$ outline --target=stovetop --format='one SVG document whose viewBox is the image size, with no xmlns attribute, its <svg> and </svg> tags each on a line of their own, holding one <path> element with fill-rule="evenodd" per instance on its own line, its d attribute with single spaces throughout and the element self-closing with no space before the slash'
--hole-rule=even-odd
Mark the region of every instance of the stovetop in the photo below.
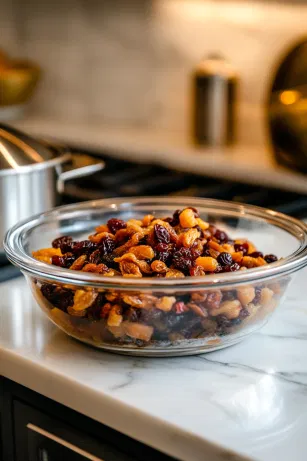
<svg viewBox="0 0 307 461">
<path fill-rule="evenodd" d="M 143 163 L 141 157 L 139 163 L 123 160 L 110 154 L 81 149 L 83 153 L 80 157 L 80 149 L 71 148 L 72 153 L 76 155 L 80 165 L 80 159 L 85 165 L 88 161 L 88 157 L 96 157 L 105 161 L 106 165 L 105 169 L 87 178 L 80 178 L 69 182 L 65 187 L 65 193 L 63 197 L 63 205 L 80 201 L 114 197 L 151 196 L 191 196 L 207 198 L 214 198 L 251 204 L 272 209 L 301 219 L 307 217 L 307 195 L 278 190 L 273 188 L 254 186 L 240 182 L 228 181 L 203 175 L 185 174 L 181 172 L 152 164 Z M 3 261 L 0 270 L 0 282 L 19 275 L 19 271 Z"/>
</svg>

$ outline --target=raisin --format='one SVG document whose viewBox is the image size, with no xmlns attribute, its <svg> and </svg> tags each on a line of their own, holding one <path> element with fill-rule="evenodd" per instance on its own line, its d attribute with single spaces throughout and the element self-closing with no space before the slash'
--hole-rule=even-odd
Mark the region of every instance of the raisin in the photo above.
<svg viewBox="0 0 307 461">
<path fill-rule="evenodd" d="M 92 264 L 96 264 L 96 265 L 100 264 L 102 260 L 101 253 L 99 249 L 98 249 L 91 253 L 88 259 L 88 262 Z"/>
<path fill-rule="evenodd" d="M 63 268 L 69 268 L 75 260 L 75 256 L 71 253 L 67 253 L 63 256 L 58 256 L 56 255 L 52 256 L 52 264 Z"/>
<path fill-rule="evenodd" d="M 168 244 L 164 243 L 160 243 L 156 245 L 155 249 L 159 252 L 167 252 L 168 250 Z"/>
<path fill-rule="evenodd" d="M 219 229 L 216 229 L 214 236 L 219 242 L 224 242 L 228 241 L 228 235 L 223 231 Z"/>
<path fill-rule="evenodd" d="M 114 218 L 108 220 L 107 225 L 111 233 L 115 234 L 118 230 L 123 229 L 127 227 L 127 223 L 124 221 L 120 219 Z"/>
<path fill-rule="evenodd" d="M 72 252 L 74 255 L 78 257 L 84 254 L 87 254 L 93 251 L 97 248 L 97 244 L 88 240 L 83 240 L 85 241 L 75 242 L 68 242 L 67 244 L 61 245 L 61 249 L 62 253 Z"/>
<path fill-rule="evenodd" d="M 184 257 L 180 257 L 175 259 L 174 260 L 174 266 L 179 270 L 184 271 L 188 271 L 192 266 L 192 260 Z"/>
<path fill-rule="evenodd" d="M 72 237 L 68 236 L 63 236 L 58 238 L 57 238 L 53 240 L 52 245 L 53 248 L 61 248 L 61 245 L 66 244 L 72 242 Z"/>
<path fill-rule="evenodd" d="M 60 244 L 60 247 L 62 254 L 65 254 L 69 252 L 73 252 L 73 249 L 77 243 L 77 242 L 72 241 L 68 241 Z"/>
<path fill-rule="evenodd" d="M 209 248 L 205 248 L 203 252 L 202 256 L 211 256 Z"/>
<path fill-rule="evenodd" d="M 189 209 L 193 210 L 195 218 L 199 218 L 199 213 L 197 209 L 193 207 L 189 207 Z"/>
<path fill-rule="evenodd" d="M 259 304 L 261 299 L 261 294 L 262 288 L 260 287 L 255 287 L 255 296 L 252 302 L 255 305 Z"/>
<path fill-rule="evenodd" d="M 240 318 L 243 319 L 249 316 L 250 315 L 249 311 L 245 308 L 242 308 L 239 315 Z"/>
<path fill-rule="evenodd" d="M 107 236 L 106 236 L 101 239 L 101 240 L 98 247 L 100 252 L 102 256 L 112 253 L 115 247 L 115 243 L 113 239 L 111 237 Z"/>
<path fill-rule="evenodd" d="M 200 334 L 203 330 L 203 326 L 202 328 L 201 325 L 201 318 L 196 316 L 191 319 L 187 321 L 185 321 L 184 327 L 180 330 L 181 334 L 187 339 L 192 338 L 190 337 L 195 337 L 197 330 Z M 199 327 L 201 327 L 201 330 L 202 331 L 199 331 Z"/>
<path fill-rule="evenodd" d="M 146 341 L 139 339 L 135 339 L 134 342 L 137 347 L 145 347 L 147 343 L 146 342 Z"/>
<path fill-rule="evenodd" d="M 170 253 L 168 252 L 158 252 L 157 255 L 157 259 L 165 263 L 166 263 L 170 256 Z"/>
<path fill-rule="evenodd" d="M 163 226 L 159 224 L 155 224 L 154 229 L 155 236 L 158 243 L 166 243 L 166 244 L 170 243 L 170 235 L 167 229 Z"/>
<path fill-rule="evenodd" d="M 74 295 L 72 291 L 58 287 L 57 285 L 47 284 L 42 284 L 41 291 L 43 295 L 53 306 L 58 308 L 66 312 L 68 307 L 72 306 L 74 302 Z"/>
<path fill-rule="evenodd" d="M 212 234 L 210 235 L 215 236 L 215 234 L 217 230 L 216 226 L 215 226 L 211 224 L 210 226 L 209 224 L 209 228 L 208 231 Z"/>
<path fill-rule="evenodd" d="M 179 216 L 181 212 L 181 210 L 176 210 L 173 215 L 172 219 L 171 219 L 170 223 L 172 227 L 178 226 L 180 221 L 179 218 Z"/>
<path fill-rule="evenodd" d="M 228 319 L 227 317 L 223 315 L 220 315 L 216 317 L 216 321 L 219 328 L 228 328 L 232 326 L 232 320 Z"/>
<path fill-rule="evenodd" d="M 243 255 L 246 255 L 248 252 L 249 246 L 247 242 L 240 244 L 238 243 L 234 244 L 235 251 L 238 252 L 243 252 Z"/>
<path fill-rule="evenodd" d="M 117 269 L 118 269 L 118 263 L 115 262 L 114 259 L 117 256 L 112 254 L 107 254 L 102 257 L 102 262 L 110 268 Z"/>
<path fill-rule="evenodd" d="M 238 318 L 233 319 L 231 322 L 231 326 L 237 326 L 241 324 L 242 323 L 242 319 L 238 317 Z"/>
<path fill-rule="evenodd" d="M 249 256 L 254 258 L 258 258 L 259 257 L 263 258 L 263 253 L 258 251 L 256 251 L 251 253 L 250 252 Z"/>
<path fill-rule="evenodd" d="M 273 263 L 277 261 L 278 261 L 278 260 L 277 256 L 273 254 L 268 254 L 270 255 L 265 255 L 264 260 L 265 258 L 265 260 L 268 264 Z"/>
<path fill-rule="evenodd" d="M 234 263 L 230 265 L 228 265 L 223 267 L 223 272 L 234 272 L 240 270 L 240 265 L 238 263 Z"/>
<path fill-rule="evenodd" d="M 214 272 L 215 273 L 219 273 L 223 272 L 223 267 L 220 265 L 219 264 Z"/>
<path fill-rule="evenodd" d="M 110 303 L 105 303 L 102 307 L 100 313 L 100 318 L 105 319 L 107 318 L 112 308 L 112 304 Z"/>
<path fill-rule="evenodd" d="M 229 291 L 223 292 L 223 301 L 231 301 L 236 299 L 236 292 L 231 290 L 232 291 Z"/>
<path fill-rule="evenodd" d="M 206 306 L 209 308 L 213 309 L 217 309 L 220 305 L 222 298 L 222 292 L 218 290 L 219 291 L 215 291 L 208 293 L 208 295 L 206 299 Z"/>
<path fill-rule="evenodd" d="M 203 246 L 201 242 L 196 240 L 193 244 L 190 250 L 192 255 L 193 259 L 195 259 L 200 256 L 202 255 L 203 251 Z"/>
<path fill-rule="evenodd" d="M 141 322 L 151 325 L 153 325 L 156 323 L 154 322 L 160 321 L 164 316 L 164 312 L 159 309 L 153 308 L 149 310 L 141 309 L 138 310 L 142 313 L 140 313 L 140 317 Z"/>
<path fill-rule="evenodd" d="M 186 316 L 185 314 L 179 314 L 179 315 L 172 312 L 166 316 L 166 317 L 164 321 L 166 326 L 169 331 L 174 331 L 172 330 L 180 329 L 180 324 L 184 322 L 185 322 Z"/>
<path fill-rule="evenodd" d="M 124 320 L 126 320 L 130 322 L 138 322 L 140 318 L 141 314 L 141 309 L 136 309 L 132 307 L 129 307 L 124 313 Z"/>
<path fill-rule="evenodd" d="M 232 264 L 233 262 L 231 254 L 226 252 L 221 252 L 217 258 L 218 263 L 222 266 L 227 266 Z"/>
<path fill-rule="evenodd" d="M 97 297 L 93 303 L 87 310 L 87 317 L 90 319 L 95 320 L 99 320 L 101 317 L 101 313 L 102 307 L 105 301 L 105 298 L 103 293 L 99 293 Z"/>
</svg>

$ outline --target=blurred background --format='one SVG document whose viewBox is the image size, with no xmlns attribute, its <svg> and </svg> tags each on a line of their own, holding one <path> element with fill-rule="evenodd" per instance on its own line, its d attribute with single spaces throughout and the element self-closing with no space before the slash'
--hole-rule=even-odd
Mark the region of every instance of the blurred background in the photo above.
<svg viewBox="0 0 307 461">
<path fill-rule="evenodd" d="M 0 123 L 19 129 L 38 140 L 60 143 L 71 153 L 76 166 L 85 166 L 102 160 L 106 162 L 105 169 L 90 176 L 66 181 L 59 203 L 122 195 L 187 195 L 235 200 L 265 206 L 303 218 L 307 216 L 307 111 L 307 1 L 248 0 L 244 1 L 218 0 L 53 0 L 2 0 L 0 20 Z M 20 163 L 20 152 L 12 164 L 0 163 L 0 170 L 27 164 L 28 158 Z M 2 203 L 0 210 L 3 221 L 4 207 Z M 51 205 L 42 204 L 40 211 Z"/>
</svg>

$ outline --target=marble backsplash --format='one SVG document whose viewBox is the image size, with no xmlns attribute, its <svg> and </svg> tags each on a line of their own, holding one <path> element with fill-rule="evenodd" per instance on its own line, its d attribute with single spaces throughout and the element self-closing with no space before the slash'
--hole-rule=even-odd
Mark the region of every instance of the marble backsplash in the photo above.
<svg viewBox="0 0 307 461">
<path fill-rule="evenodd" d="M 0 46 L 15 56 L 25 56 L 36 60 L 44 70 L 44 77 L 30 107 L 30 111 L 42 116 L 64 120 L 89 121 L 145 126 L 152 126 L 175 130 L 185 130 L 188 125 L 190 72 L 203 55 L 213 52 L 219 52 L 229 59 L 238 70 L 241 78 L 240 98 L 246 111 L 264 100 L 275 68 L 281 56 L 292 43 L 307 33 L 307 1 L 272 1 L 248 0 L 244 1 L 220 0 L 88 0 L 2 0 L 0 20 Z"/>
</svg>

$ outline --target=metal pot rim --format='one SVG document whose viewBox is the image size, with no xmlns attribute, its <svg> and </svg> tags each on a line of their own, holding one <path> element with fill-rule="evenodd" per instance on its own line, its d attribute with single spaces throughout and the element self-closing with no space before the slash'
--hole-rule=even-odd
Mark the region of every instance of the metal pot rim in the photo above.
<svg viewBox="0 0 307 461">
<path fill-rule="evenodd" d="M 0 170 L 0 178 L 2 177 L 9 176 L 13 175 L 14 176 L 22 174 L 27 174 L 36 171 L 38 171 L 53 167 L 57 165 L 63 164 L 71 159 L 71 153 L 67 152 L 56 158 L 39 163 L 28 165 L 21 166 L 15 169 L 4 169 Z"/>
</svg>

